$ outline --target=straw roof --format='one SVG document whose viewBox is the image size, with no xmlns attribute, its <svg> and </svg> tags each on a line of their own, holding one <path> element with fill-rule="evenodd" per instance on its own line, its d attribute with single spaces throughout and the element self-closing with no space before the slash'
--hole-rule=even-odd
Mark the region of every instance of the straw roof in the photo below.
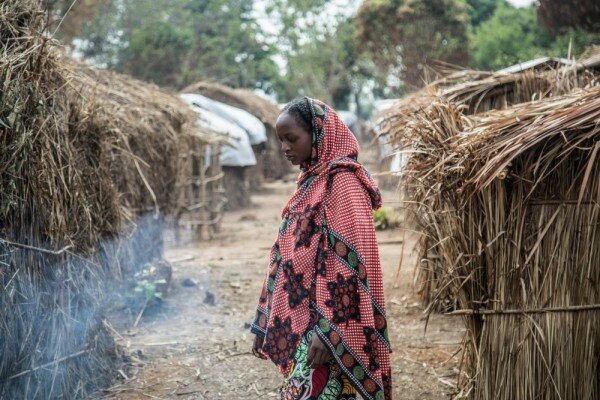
<svg viewBox="0 0 600 400">
<path fill-rule="evenodd" d="M 112 161 L 112 177 L 127 206 L 134 212 L 156 210 L 172 214 L 177 194 L 175 190 L 177 178 L 181 178 L 179 167 L 180 157 L 191 140 L 212 143 L 223 141 L 223 136 L 203 128 L 196 123 L 197 115 L 177 96 L 153 85 L 111 71 L 96 69 L 81 63 L 76 62 L 61 56 L 60 61 L 65 70 L 70 87 L 95 107 L 89 127 L 108 139 L 107 152 Z"/>
<path fill-rule="evenodd" d="M 67 81 L 49 42 L 41 38 L 44 16 L 36 0 L 2 2 L 0 8 L 0 125 L 0 196 L 2 200 L 0 211 L 0 284 L 4 289 L 0 294 L 0 309 L 12 311 L 2 314 L 0 320 L 0 398 L 60 397 L 64 392 L 82 398 L 96 387 L 108 384 L 107 376 L 116 361 L 112 339 L 93 311 L 103 289 L 104 276 L 110 268 L 97 257 L 98 243 L 116 236 L 121 229 L 122 216 L 119 208 L 118 195 L 111 181 L 108 165 L 103 162 L 104 139 L 86 129 L 86 120 L 80 112 L 83 100 L 68 94 Z M 89 336 L 95 338 L 95 343 L 88 343 Z M 54 362 L 61 357 L 66 357 L 64 362 Z"/>
<path fill-rule="evenodd" d="M 403 127 L 411 122 L 418 112 L 432 102 L 440 98 L 465 107 L 462 111 L 466 114 L 474 114 L 491 110 L 506 108 L 516 104 L 535 101 L 543 98 L 562 95 L 570 92 L 574 89 L 598 85 L 598 73 L 597 68 L 600 63 L 600 49 L 591 46 L 575 65 L 554 69 L 542 70 L 531 70 L 508 74 L 466 70 L 447 72 L 446 76 L 434 81 L 424 88 L 401 99 L 391 107 L 377 116 L 376 121 L 380 135 L 391 136 L 394 143 L 400 141 L 404 131 Z"/>
</svg>

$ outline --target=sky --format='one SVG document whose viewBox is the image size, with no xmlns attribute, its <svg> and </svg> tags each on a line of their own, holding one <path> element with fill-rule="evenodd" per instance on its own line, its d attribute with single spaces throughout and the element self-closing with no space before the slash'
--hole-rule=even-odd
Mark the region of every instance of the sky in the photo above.
<svg viewBox="0 0 600 400">
<path fill-rule="evenodd" d="M 509 3 L 516 7 L 523 7 L 528 6 L 532 4 L 534 0 L 508 0 Z"/>
</svg>

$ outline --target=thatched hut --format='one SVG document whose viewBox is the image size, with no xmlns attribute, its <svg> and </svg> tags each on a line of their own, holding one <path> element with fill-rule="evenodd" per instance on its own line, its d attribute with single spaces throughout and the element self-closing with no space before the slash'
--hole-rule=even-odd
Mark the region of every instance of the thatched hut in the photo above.
<svg viewBox="0 0 600 400">
<path fill-rule="evenodd" d="M 267 130 L 268 141 L 262 159 L 259 156 L 259 163 L 262 163 L 263 176 L 267 179 L 281 179 L 291 172 L 290 164 L 285 158 L 280 149 L 279 141 L 276 134 L 275 125 L 280 110 L 276 104 L 248 90 L 242 89 L 233 89 L 216 83 L 198 82 L 187 87 L 182 91 L 185 93 L 198 93 L 215 100 L 247 111 L 262 121 Z"/>
<path fill-rule="evenodd" d="M 202 140 L 203 133 L 194 128 L 195 117 L 182 102 L 155 87 L 118 75 L 94 70 L 65 58 L 43 34 L 45 15 L 37 0 L 4 2 L 0 8 L 0 276 L 0 398 L 82 398 L 111 381 L 118 358 L 114 343 L 101 315 L 104 304 L 110 299 L 114 280 L 161 256 L 162 219 L 177 213 L 178 186 L 185 157 L 181 154 L 183 144 Z"/>
<path fill-rule="evenodd" d="M 468 379 L 461 383 L 465 397 L 476 399 L 600 399 L 600 293 L 600 242 L 600 87 L 594 86 L 568 94 L 467 117 L 456 104 L 440 100 L 425 108 L 405 134 L 403 144 L 413 151 L 404 172 L 413 210 L 424 231 L 423 268 L 437 270 L 432 302 L 444 301 L 448 292 L 457 310 L 450 314 L 462 315 L 467 329 L 466 351 Z"/>
<path fill-rule="evenodd" d="M 411 147 L 406 147 L 406 138 L 415 136 L 411 133 L 421 124 L 424 111 L 431 104 L 440 101 L 448 102 L 459 108 L 462 115 L 476 115 L 485 111 L 505 109 L 517 104 L 526 104 L 569 93 L 577 88 L 590 87 L 598 84 L 600 53 L 597 48 L 590 48 L 577 63 L 560 69 L 528 70 L 517 73 L 492 73 L 476 71 L 459 71 L 450 73 L 445 77 L 435 81 L 423 89 L 399 100 L 386 110 L 380 113 L 376 123 L 378 134 L 391 143 L 395 151 L 402 150 L 405 157 L 403 164 Z M 430 304 L 434 293 L 440 298 L 439 274 L 441 273 L 433 264 L 419 271 L 420 291 L 424 304 Z M 446 292 L 446 301 L 442 308 L 453 308 L 455 299 Z"/>
</svg>

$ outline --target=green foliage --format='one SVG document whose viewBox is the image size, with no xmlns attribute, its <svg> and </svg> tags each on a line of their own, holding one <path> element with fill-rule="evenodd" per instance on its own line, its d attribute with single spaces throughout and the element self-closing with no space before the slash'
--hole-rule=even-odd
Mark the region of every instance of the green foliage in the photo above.
<svg viewBox="0 0 600 400">
<path fill-rule="evenodd" d="M 139 281 L 134 289 L 135 292 L 143 294 L 144 298 L 148 302 L 155 300 L 162 301 L 162 295 L 157 289 L 157 284 L 164 284 L 167 282 L 163 279 L 158 280 L 154 281 L 143 280 Z"/>
<path fill-rule="evenodd" d="M 339 108 L 348 108 L 350 102 L 354 102 L 359 112 L 361 107 L 359 95 L 371 74 L 371 62 L 358 54 L 355 23 L 348 15 L 347 9 L 357 5 L 357 0 L 350 1 L 344 7 L 332 5 L 323 0 L 276 0 L 269 3 L 267 11 L 273 21 L 279 21 L 277 39 L 275 43 L 278 50 L 278 56 L 282 58 L 286 66 L 284 74 L 274 85 L 280 101 L 284 102 L 301 95 L 310 95 L 321 99 Z"/>
<path fill-rule="evenodd" d="M 585 49 L 592 45 L 596 45 L 600 44 L 600 32 L 591 32 L 580 29 L 568 29 L 567 31 L 555 37 L 550 46 L 549 54 L 562 57 L 572 56 L 577 56 L 583 53 Z M 571 52 L 569 55 L 569 47 Z"/>
<path fill-rule="evenodd" d="M 489 19 L 494 13 L 498 6 L 506 6 L 507 4 L 506 0 L 464 0 L 468 5 L 468 12 L 470 19 L 470 25 L 473 27 L 477 27 L 483 22 Z"/>
<path fill-rule="evenodd" d="M 599 35 L 579 30 L 571 30 L 554 38 L 538 23 L 535 9 L 531 7 L 525 8 L 516 8 L 509 6 L 499 6 L 491 18 L 474 29 L 470 39 L 471 65 L 474 69 L 491 70 L 496 70 L 541 56 L 553 56 L 568 57 L 569 44 L 572 44 L 571 57 L 580 54 L 589 44 L 598 43 Z"/>
<path fill-rule="evenodd" d="M 177 86 L 182 72 L 181 67 L 193 47 L 193 34 L 191 29 L 181 28 L 168 22 L 162 21 L 152 25 L 133 29 L 131 33 L 129 45 L 123 50 L 121 63 L 122 69 L 142 79 L 155 82 L 160 85 L 168 85 Z"/>
<path fill-rule="evenodd" d="M 391 210 L 385 208 L 381 208 L 373 211 L 373 216 L 375 228 L 377 230 L 384 230 L 391 229 L 395 228 L 399 226 L 399 220 L 397 216 L 395 216 Z"/>
<path fill-rule="evenodd" d="M 379 80 L 390 84 L 389 79 L 390 75 L 399 75 L 404 84 L 411 86 L 421 86 L 424 67 L 433 60 L 441 60 L 452 64 L 466 66 L 468 62 L 468 52 L 465 44 L 467 40 L 467 24 L 469 17 L 467 13 L 467 6 L 462 0 L 365 0 L 359 11 L 357 17 L 359 39 L 363 45 L 361 49 L 370 55 L 379 69 Z M 401 71 L 396 70 L 401 65 Z"/>
<path fill-rule="evenodd" d="M 315 35 L 308 41 L 286 54 L 287 70 L 285 79 L 277 83 L 276 90 L 281 101 L 288 101 L 295 97 L 302 95 L 310 95 L 321 99 L 339 108 L 347 109 L 356 92 L 360 90 L 368 73 L 367 61 L 358 54 L 355 38 L 355 26 L 349 19 L 338 23 L 335 28 Z"/>
<path fill-rule="evenodd" d="M 498 8 L 490 19 L 476 28 L 470 42 L 472 58 L 472 66 L 477 69 L 490 70 L 495 70 L 540 56 L 545 54 L 544 49 L 548 47 L 550 39 L 537 24 L 536 14 L 534 8 L 517 8 L 505 6 Z"/>
<path fill-rule="evenodd" d="M 278 70 L 272 58 L 274 51 L 272 46 L 259 39 L 261 30 L 257 22 L 252 16 L 253 1 L 241 0 L 188 0 L 184 8 L 190 15 L 189 21 L 194 33 L 195 43 L 192 51 L 189 56 L 184 77 L 186 83 L 202 80 L 218 81 L 233 87 L 264 88 L 268 93 L 272 81 L 277 78 Z"/>
</svg>

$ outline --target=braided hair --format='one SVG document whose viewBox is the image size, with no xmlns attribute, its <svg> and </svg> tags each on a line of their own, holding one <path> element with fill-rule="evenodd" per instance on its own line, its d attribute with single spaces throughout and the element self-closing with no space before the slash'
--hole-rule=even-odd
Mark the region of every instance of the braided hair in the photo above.
<svg viewBox="0 0 600 400">
<path fill-rule="evenodd" d="M 312 130 L 312 115 L 310 102 L 308 97 L 301 97 L 293 100 L 286 104 L 282 110 L 281 113 L 287 112 L 306 132 L 310 133 Z"/>
</svg>

